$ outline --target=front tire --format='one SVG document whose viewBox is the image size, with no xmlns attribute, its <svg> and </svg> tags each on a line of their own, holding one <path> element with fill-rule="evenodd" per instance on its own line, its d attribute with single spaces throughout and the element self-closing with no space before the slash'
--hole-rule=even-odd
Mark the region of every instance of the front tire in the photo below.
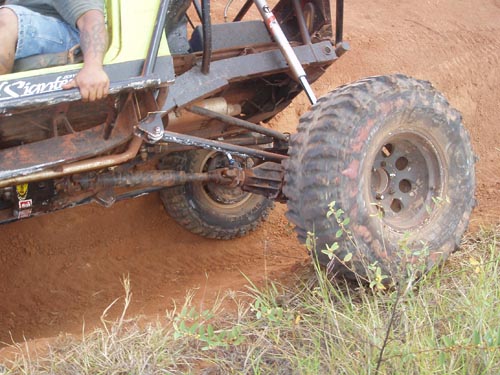
<svg viewBox="0 0 500 375">
<path fill-rule="evenodd" d="M 295 224 L 299 239 L 305 242 L 309 233 L 313 233 L 319 262 L 348 277 L 366 276 L 370 267 L 380 266 L 385 274 L 397 279 L 401 264 L 414 261 L 425 253 L 425 268 L 429 269 L 446 258 L 458 245 L 467 226 L 474 203 L 474 158 L 469 137 L 461 122 L 461 116 L 428 82 L 420 81 L 401 75 L 368 78 L 339 88 L 319 100 L 312 110 L 301 118 L 297 134 L 291 138 L 289 158 L 285 163 L 285 180 L 284 193 L 288 198 L 288 218 Z M 325 254 L 327 247 L 334 249 L 338 247 L 334 254 Z M 341 222 L 349 217 L 350 223 L 346 228 Z"/>
</svg>

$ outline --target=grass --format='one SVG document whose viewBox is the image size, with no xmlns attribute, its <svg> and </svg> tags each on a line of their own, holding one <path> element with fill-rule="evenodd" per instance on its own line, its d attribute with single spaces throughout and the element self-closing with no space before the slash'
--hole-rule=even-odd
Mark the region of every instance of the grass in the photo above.
<svg viewBox="0 0 500 375">
<path fill-rule="evenodd" d="M 396 291 L 376 291 L 340 282 L 330 283 L 320 270 L 313 270 L 294 285 L 271 284 L 264 288 L 251 287 L 242 295 L 223 297 L 236 301 L 237 312 L 225 313 L 223 299 L 207 310 L 197 311 L 189 294 L 184 305 L 166 313 L 163 320 L 143 327 L 135 320 L 126 319 L 126 309 L 131 294 L 127 279 L 124 283 L 126 293 L 123 314 L 116 322 L 103 321 L 103 327 L 79 339 L 64 337 L 36 356 L 23 354 L 0 367 L 0 374 L 351 374 L 500 374 L 500 226 L 474 234 L 465 239 L 461 252 L 454 254 L 444 267 L 425 276 L 417 285 L 403 293 Z"/>
</svg>

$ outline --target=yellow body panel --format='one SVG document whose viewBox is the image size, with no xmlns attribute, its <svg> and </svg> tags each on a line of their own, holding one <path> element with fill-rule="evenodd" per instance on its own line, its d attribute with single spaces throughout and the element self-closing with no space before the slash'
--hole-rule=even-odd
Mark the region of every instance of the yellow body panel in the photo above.
<svg viewBox="0 0 500 375">
<path fill-rule="evenodd" d="M 105 58 L 105 64 L 116 63 L 137 60 L 145 58 L 149 47 L 154 26 L 158 10 L 160 4 L 160 0 L 148 0 L 144 1 L 130 0 L 106 0 L 108 26 L 110 30 L 110 46 Z M 165 36 L 164 35 L 160 47 L 159 56 L 170 55 Z"/>
<path fill-rule="evenodd" d="M 150 43 L 160 3 L 160 0 L 146 0 L 142 1 L 132 0 L 105 0 L 106 8 L 106 17 L 109 33 L 109 47 L 104 60 L 104 64 L 107 65 L 145 59 Z M 0 76 L 0 81 L 67 71 L 79 69 L 83 64 L 72 64 L 28 71 L 4 75 Z M 170 55 L 168 46 L 164 33 L 158 55 L 161 56 L 166 56 Z"/>
</svg>

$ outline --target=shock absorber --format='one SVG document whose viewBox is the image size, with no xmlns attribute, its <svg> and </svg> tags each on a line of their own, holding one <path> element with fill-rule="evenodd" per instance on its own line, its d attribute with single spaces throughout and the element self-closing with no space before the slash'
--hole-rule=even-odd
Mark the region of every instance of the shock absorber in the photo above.
<svg viewBox="0 0 500 375">
<path fill-rule="evenodd" d="M 315 104 L 317 100 L 313 91 L 307 79 L 306 74 L 299 60 L 274 15 L 265 0 L 254 0 L 254 2 L 258 8 L 271 34 L 277 43 L 295 77 L 299 81 L 312 105 Z"/>
</svg>

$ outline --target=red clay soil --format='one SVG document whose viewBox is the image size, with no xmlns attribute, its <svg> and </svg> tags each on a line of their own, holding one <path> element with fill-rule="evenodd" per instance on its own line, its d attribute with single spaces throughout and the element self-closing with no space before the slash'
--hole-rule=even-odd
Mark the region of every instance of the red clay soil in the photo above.
<svg viewBox="0 0 500 375">
<path fill-rule="evenodd" d="M 176 301 L 181 301 L 189 289 L 198 289 L 199 298 L 210 302 L 218 292 L 243 289 L 246 283 L 243 274 L 258 283 L 269 278 L 280 278 L 290 274 L 307 257 L 304 249 L 297 241 L 290 226 L 284 217 L 285 206 L 278 205 L 267 222 L 259 230 L 244 238 L 231 241 L 219 241 L 203 239 L 185 231 L 166 215 L 158 197 L 154 195 L 120 203 L 109 209 L 93 206 L 82 207 L 0 227 L 0 341 L 8 342 L 54 336 L 62 332 L 80 333 L 84 322 L 87 329 L 97 326 L 102 312 L 114 299 L 123 295 L 122 276 L 129 275 L 134 293 L 130 314 L 160 315 Z M 313 86 L 319 96 L 342 84 L 367 76 L 400 72 L 433 82 L 463 114 L 464 122 L 471 134 L 475 151 L 479 158 L 477 165 L 477 207 L 473 215 L 471 228 L 500 222 L 500 0 L 369 1 L 365 0 L 346 0 L 345 39 L 351 43 L 352 50 L 344 56 Z M 283 131 L 293 131 L 299 116 L 308 109 L 307 99 L 302 94 L 289 108 L 274 120 L 272 126 Z M 221 13 L 226 2 L 215 3 L 212 11 Z"/>
</svg>

